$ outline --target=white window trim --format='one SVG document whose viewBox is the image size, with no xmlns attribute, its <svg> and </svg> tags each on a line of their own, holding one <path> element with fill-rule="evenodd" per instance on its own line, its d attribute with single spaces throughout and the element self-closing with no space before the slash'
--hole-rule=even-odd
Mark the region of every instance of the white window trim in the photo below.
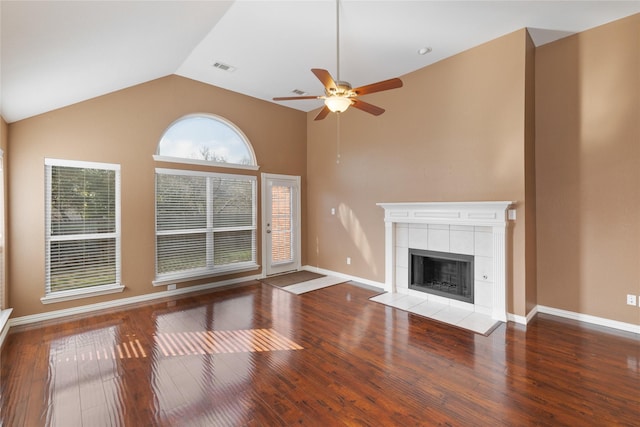
<svg viewBox="0 0 640 427">
<path fill-rule="evenodd" d="M 183 175 L 188 176 L 202 176 L 206 177 L 210 176 L 214 176 L 230 178 L 234 178 L 243 177 L 249 180 L 257 181 L 256 177 L 252 175 L 242 175 L 226 173 L 216 172 L 211 172 L 199 171 L 183 169 L 159 168 L 155 168 L 155 173 L 158 174 Z"/>
<path fill-rule="evenodd" d="M 250 170 L 257 171 L 260 167 L 257 165 L 247 165 L 232 163 L 228 163 L 209 161 L 205 160 L 191 159 L 177 157 L 165 156 L 154 154 L 153 157 L 154 161 L 159 162 L 175 163 L 197 165 L 210 166 L 233 169 Z"/>
<path fill-rule="evenodd" d="M 219 115 L 208 113 L 192 113 L 181 117 L 170 124 L 165 130 L 160 140 L 161 141 L 167 131 L 177 123 L 186 119 L 198 117 L 203 117 L 223 123 L 235 131 L 245 143 L 251 157 L 252 165 L 246 165 L 235 163 L 228 163 L 186 158 L 160 155 L 156 153 L 159 149 L 159 145 L 153 157 L 154 161 L 164 162 L 212 166 L 225 168 L 251 170 L 258 170 L 259 166 L 257 160 L 253 147 L 248 138 L 240 128 L 230 121 Z"/>
<path fill-rule="evenodd" d="M 256 255 L 256 261 L 252 261 L 216 267 L 213 269 L 205 268 L 201 268 L 171 273 L 157 274 L 152 283 L 153 286 L 162 286 L 173 283 L 209 278 L 223 275 L 240 273 L 258 270 L 261 266 L 257 262 L 257 256 L 258 246 L 256 241 L 255 247 Z M 255 230 L 256 240 L 258 231 L 257 220 L 257 177 L 252 175 L 246 175 L 230 174 L 215 172 L 207 172 L 177 169 L 159 168 L 155 168 L 155 174 L 163 174 L 193 176 L 218 177 L 238 179 L 239 178 L 254 182 L 253 190 L 254 210 L 253 226 L 238 227 L 234 230 Z M 158 235 L 157 230 L 154 230 L 156 239 Z M 154 249 L 157 251 L 157 242 Z M 157 218 L 157 211 L 155 215 Z"/>
<path fill-rule="evenodd" d="M 294 181 L 296 189 L 296 196 L 294 201 L 297 214 L 294 221 L 294 233 L 296 233 L 296 241 L 294 249 L 296 252 L 296 259 L 294 263 L 295 270 L 300 270 L 302 254 L 301 243 L 302 239 L 301 234 L 301 177 L 292 175 L 277 174 L 261 173 L 261 203 L 262 233 L 262 262 L 265 267 L 265 272 L 269 270 L 270 266 L 268 264 L 269 255 L 267 253 L 267 238 L 264 234 L 267 229 L 267 198 L 270 197 L 267 190 L 267 184 L 269 180 L 275 180 Z M 278 263 L 273 264 L 277 265 Z"/>
<path fill-rule="evenodd" d="M 82 288 L 71 290 L 53 292 L 50 294 L 45 296 L 40 299 L 43 304 L 48 304 L 61 302 L 84 298 L 123 292 L 126 286 L 115 284 L 110 285 L 95 286 L 90 288 Z"/>
<path fill-rule="evenodd" d="M 115 177 L 116 197 L 115 217 L 116 231 L 112 233 L 101 235 L 102 237 L 115 238 L 116 250 L 116 283 L 112 284 L 52 292 L 45 295 L 40 299 L 42 304 L 48 304 L 115 293 L 122 292 L 125 288 L 121 279 L 121 179 L 120 172 L 121 168 L 119 164 L 80 161 L 60 159 L 45 158 L 45 166 L 55 166 L 112 170 L 116 171 Z M 50 226 L 49 218 L 45 218 L 46 225 L 45 238 L 46 254 L 49 252 Z M 45 188 L 46 209 L 49 209 L 51 202 L 51 193 L 49 188 Z M 58 240 L 64 240 L 68 238 L 63 237 Z M 49 182 L 50 176 L 45 181 Z"/>
<path fill-rule="evenodd" d="M 96 162 L 80 161 L 63 159 L 45 158 L 45 165 L 55 166 L 70 167 L 81 168 L 104 169 L 120 171 L 120 164 L 106 163 Z"/>
<path fill-rule="evenodd" d="M 153 286 L 165 286 L 170 284 L 174 284 L 182 282 L 209 278 L 231 274 L 248 272 L 258 270 L 261 266 L 254 262 L 245 262 L 247 263 L 237 264 L 232 267 L 220 267 L 214 272 L 208 271 L 205 273 L 195 273 L 195 271 L 202 271 L 200 270 L 191 270 L 194 271 L 190 273 L 180 272 L 182 273 L 167 274 L 160 276 L 151 282 Z"/>
</svg>

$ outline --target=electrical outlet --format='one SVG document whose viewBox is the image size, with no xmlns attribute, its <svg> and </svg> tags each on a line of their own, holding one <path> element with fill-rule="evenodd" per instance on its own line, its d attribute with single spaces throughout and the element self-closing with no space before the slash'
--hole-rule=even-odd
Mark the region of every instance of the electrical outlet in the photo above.
<svg viewBox="0 0 640 427">
<path fill-rule="evenodd" d="M 335 208 L 331 208 L 331 215 L 335 215 L 336 213 L 336 212 Z"/>
<path fill-rule="evenodd" d="M 631 294 L 627 294 L 627 304 L 630 305 L 635 306 L 636 304 L 636 295 Z"/>
<path fill-rule="evenodd" d="M 351 259 L 352 258 L 348 257 L 346 259 L 346 264 L 349 265 L 351 264 Z"/>
</svg>

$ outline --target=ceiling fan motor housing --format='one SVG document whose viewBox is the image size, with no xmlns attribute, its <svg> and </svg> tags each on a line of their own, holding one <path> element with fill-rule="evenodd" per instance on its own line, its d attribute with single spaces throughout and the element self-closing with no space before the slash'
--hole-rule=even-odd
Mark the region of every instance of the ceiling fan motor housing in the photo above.
<svg viewBox="0 0 640 427">
<path fill-rule="evenodd" d="M 345 81 L 335 81 L 335 88 L 326 88 L 325 92 L 329 96 L 353 96 L 351 84 Z"/>
</svg>

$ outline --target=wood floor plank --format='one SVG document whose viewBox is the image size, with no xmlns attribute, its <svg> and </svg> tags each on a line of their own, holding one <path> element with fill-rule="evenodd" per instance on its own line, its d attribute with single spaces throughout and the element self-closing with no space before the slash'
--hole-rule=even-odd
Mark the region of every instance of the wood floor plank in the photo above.
<svg viewBox="0 0 640 427">
<path fill-rule="evenodd" d="M 640 336 L 616 331 L 539 313 L 526 328 L 512 323 L 502 324 L 487 337 L 368 301 L 375 292 L 346 283 L 298 296 L 255 281 L 238 288 L 201 293 L 123 309 L 12 330 L 0 354 L 0 426 L 202 426 L 481 425 L 570 425 L 636 425 L 640 416 Z"/>
</svg>

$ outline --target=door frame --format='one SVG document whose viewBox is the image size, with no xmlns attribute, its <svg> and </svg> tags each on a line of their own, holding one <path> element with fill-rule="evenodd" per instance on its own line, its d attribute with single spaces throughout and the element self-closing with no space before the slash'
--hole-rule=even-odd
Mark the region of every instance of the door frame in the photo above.
<svg viewBox="0 0 640 427">
<path fill-rule="evenodd" d="M 261 235 L 262 263 L 263 267 L 262 276 L 266 278 L 271 257 L 267 253 L 267 205 L 267 197 L 270 197 L 267 191 L 267 180 L 282 180 L 292 182 L 297 190 L 295 193 L 295 199 L 293 202 L 297 215 L 295 215 L 294 228 L 295 237 L 294 248 L 295 258 L 294 256 L 293 266 L 296 271 L 301 270 L 301 177 L 292 175 L 261 173 Z"/>
</svg>

